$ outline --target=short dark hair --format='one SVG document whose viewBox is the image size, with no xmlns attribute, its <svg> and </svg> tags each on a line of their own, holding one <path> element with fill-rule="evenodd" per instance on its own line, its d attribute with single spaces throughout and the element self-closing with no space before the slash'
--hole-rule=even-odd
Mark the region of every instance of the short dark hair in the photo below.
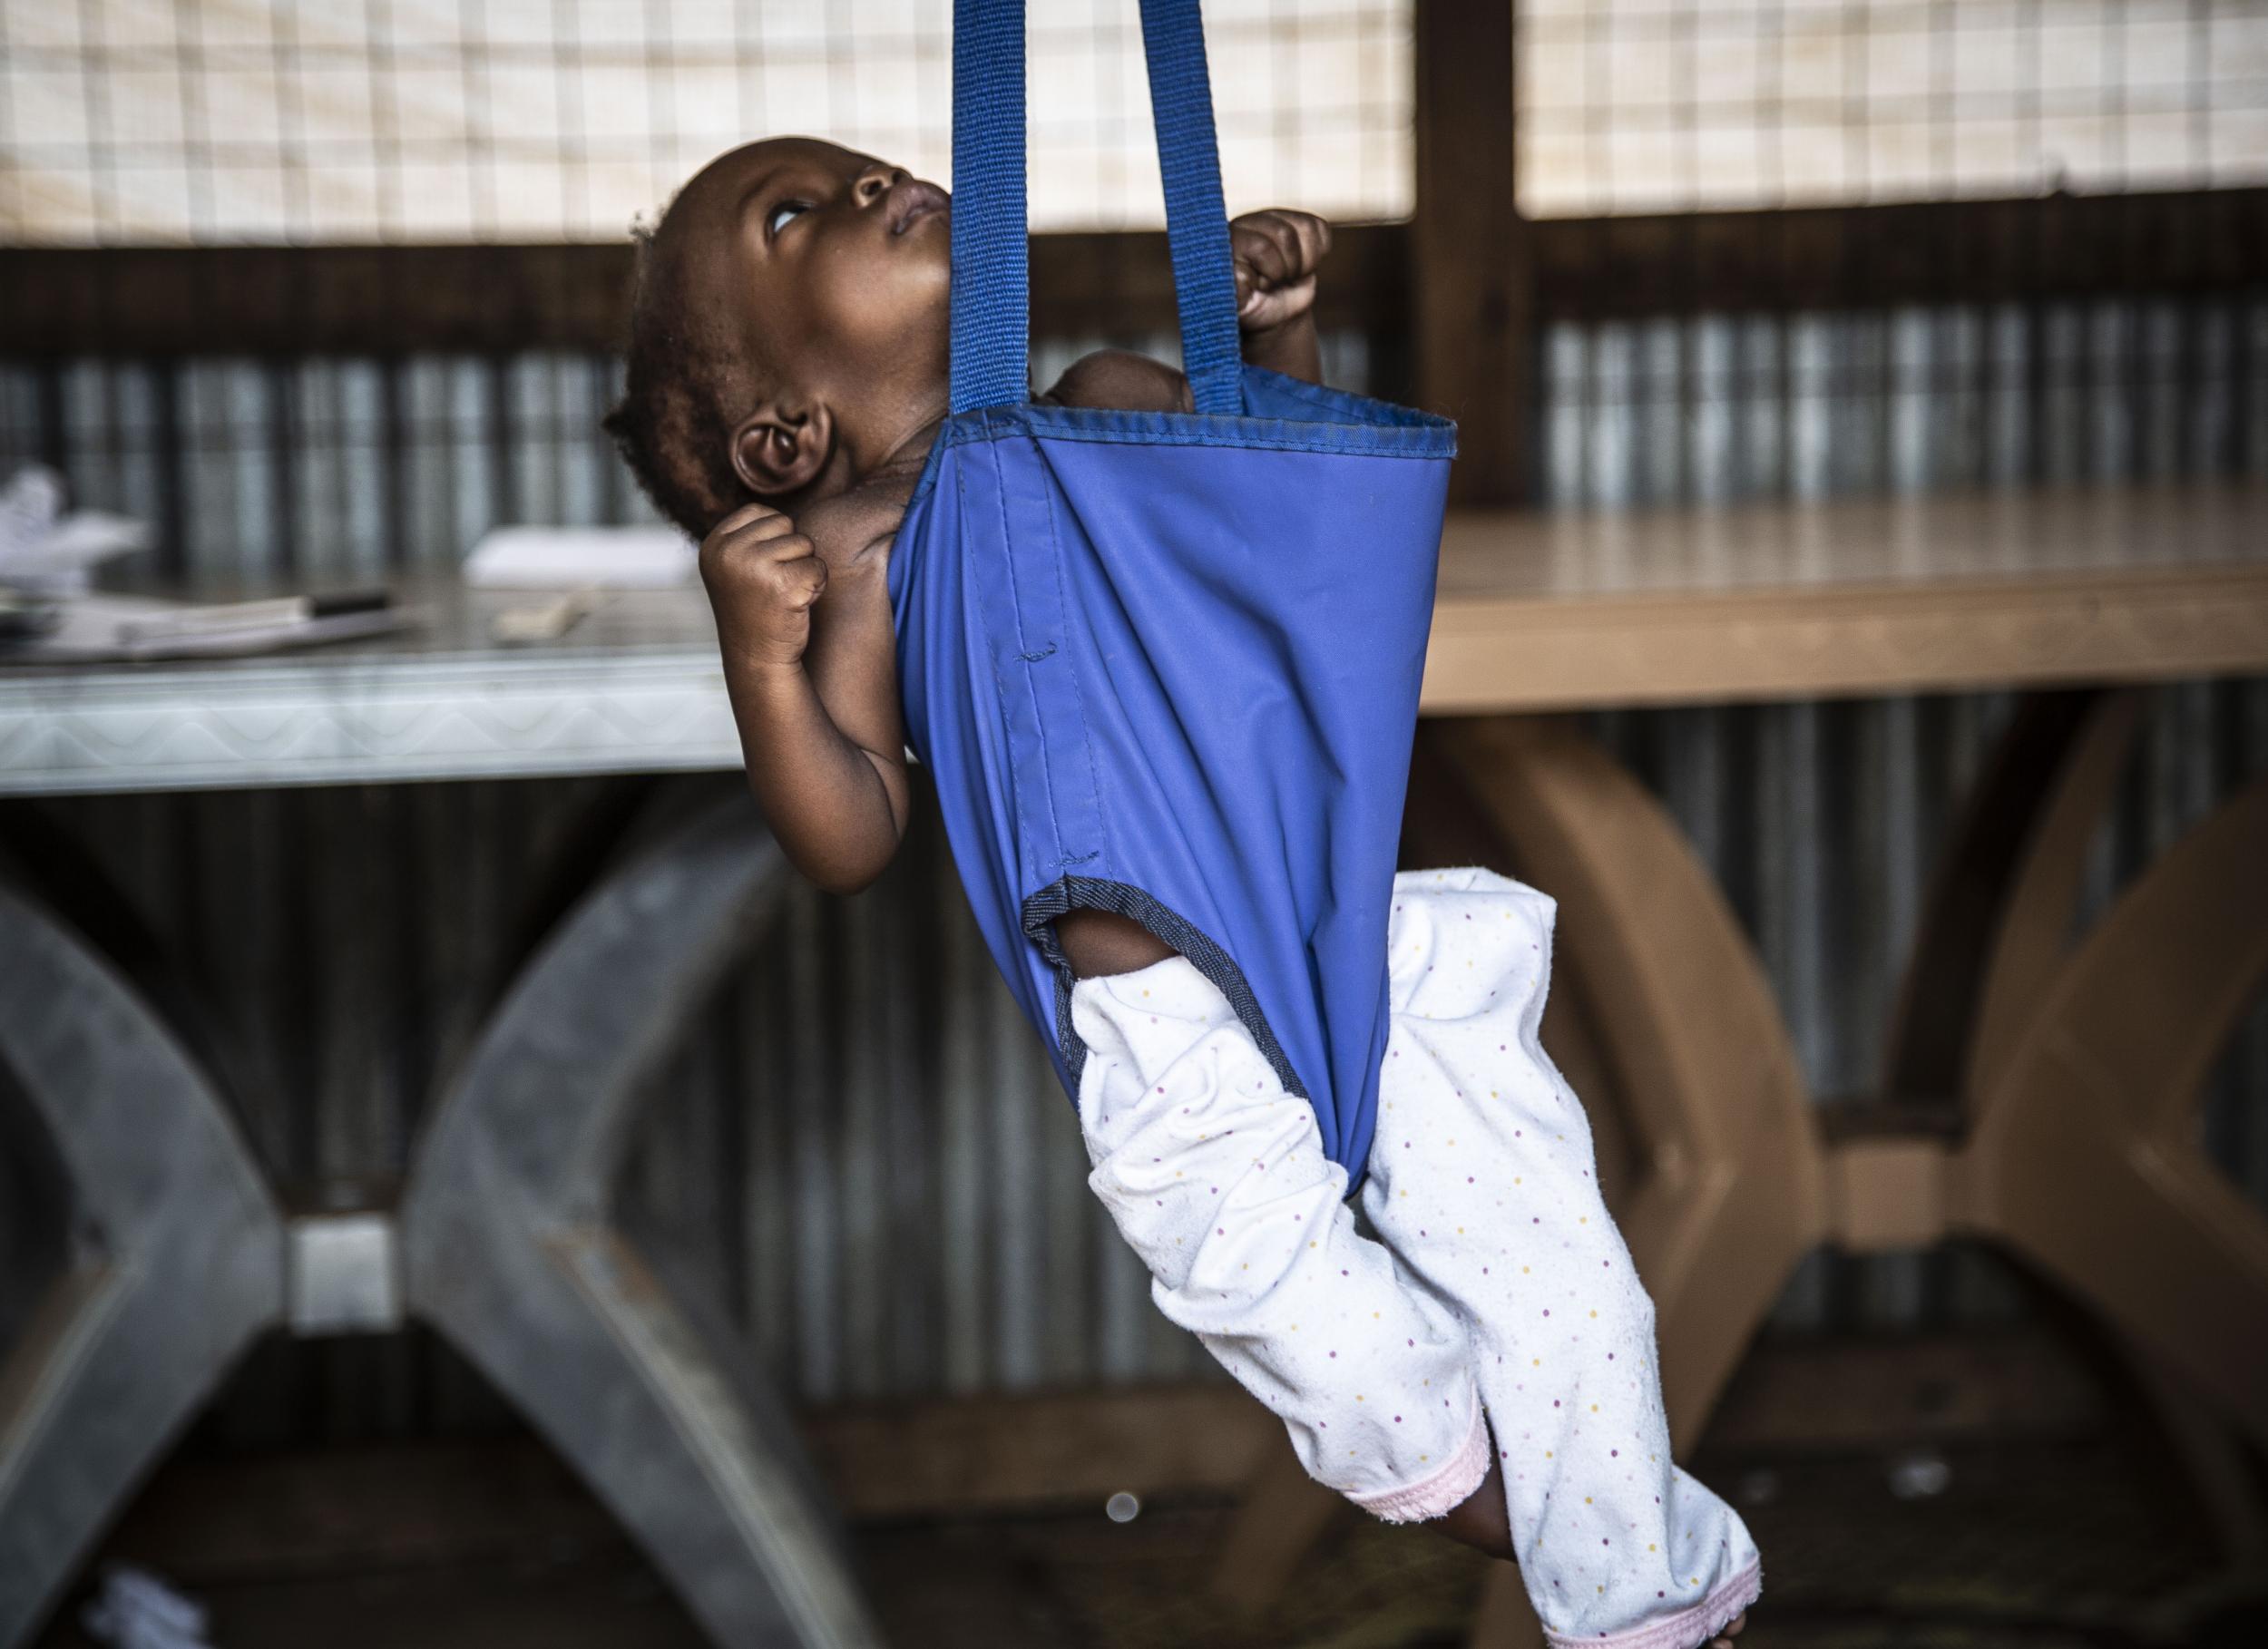
<svg viewBox="0 0 2268 1649">
<path fill-rule="evenodd" d="M 753 497 L 729 461 L 730 439 L 746 406 L 754 401 L 753 367 L 745 346 L 711 297 L 692 290 L 684 259 L 669 249 L 667 208 L 657 228 L 634 227 L 635 260 L 631 282 L 624 394 L 601 422 L 647 495 L 663 513 L 698 540 L 721 518 Z"/>
</svg>

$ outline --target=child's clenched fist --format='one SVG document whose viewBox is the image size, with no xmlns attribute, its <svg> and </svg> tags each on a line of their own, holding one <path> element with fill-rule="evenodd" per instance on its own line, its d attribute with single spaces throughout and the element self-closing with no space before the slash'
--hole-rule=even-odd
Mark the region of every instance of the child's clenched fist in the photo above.
<svg viewBox="0 0 2268 1649">
<path fill-rule="evenodd" d="M 719 522 L 701 542 L 698 564 L 714 611 L 721 642 L 728 655 L 738 655 L 762 666 L 792 667 L 800 663 L 810 639 L 810 610 L 826 588 L 828 567 L 787 514 L 758 502 L 742 506 Z"/>
<path fill-rule="evenodd" d="M 1331 244 L 1331 230 L 1324 219 L 1298 210 L 1271 209 L 1240 215 L 1228 224 L 1240 326 L 1246 332 L 1266 331 L 1308 314 L 1314 302 L 1317 270 Z"/>
</svg>

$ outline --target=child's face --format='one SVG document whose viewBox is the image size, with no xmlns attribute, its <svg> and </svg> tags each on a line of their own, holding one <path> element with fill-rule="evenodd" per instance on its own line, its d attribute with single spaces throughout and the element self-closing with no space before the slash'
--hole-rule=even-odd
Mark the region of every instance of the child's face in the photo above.
<svg viewBox="0 0 2268 1649">
<path fill-rule="evenodd" d="M 672 216 L 690 207 L 687 254 L 705 263 L 697 290 L 727 292 L 743 317 L 752 347 L 784 390 L 828 399 L 842 413 L 867 385 L 901 376 L 914 360 L 943 362 L 949 325 L 950 234 L 945 191 L 883 161 L 820 141 L 789 137 L 747 145 L 720 158 L 698 176 Z"/>
</svg>

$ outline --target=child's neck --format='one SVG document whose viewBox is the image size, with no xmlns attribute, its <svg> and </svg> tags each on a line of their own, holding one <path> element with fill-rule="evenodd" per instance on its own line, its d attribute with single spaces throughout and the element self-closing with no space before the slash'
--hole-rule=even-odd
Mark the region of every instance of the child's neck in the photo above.
<svg viewBox="0 0 2268 1649">
<path fill-rule="evenodd" d="M 824 492 L 850 491 L 889 479 L 905 468 L 918 474 L 950 405 L 948 374 L 923 359 L 902 359 L 880 371 L 861 373 L 855 417 L 838 416 L 835 450 L 828 466 L 833 484 Z"/>
<path fill-rule="evenodd" d="M 893 417 L 875 419 L 871 433 L 852 434 L 837 447 L 840 483 L 828 491 L 850 492 L 872 486 L 911 485 L 923 468 L 948 410 L 943 385 L 934 396 L 908 404 Z"/>
</svg>

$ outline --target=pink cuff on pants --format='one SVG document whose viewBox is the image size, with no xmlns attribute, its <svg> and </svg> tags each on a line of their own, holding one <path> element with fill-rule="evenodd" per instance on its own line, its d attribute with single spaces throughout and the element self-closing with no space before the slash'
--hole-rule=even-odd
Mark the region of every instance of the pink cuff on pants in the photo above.
<svg viewBox="0 0 2268 1649">
<path fill-rule="evenodd" d="M 1444 1515 L 1471 1497 L 1486 1475 L 1489 1464 L 1490 1436 L 1477 1391 L 1471 1400 L 1472 1415 L 1466 1439 L 1452 1458 L 1429 1477 L 1403 1487 L 1365 1495 L 1350 1493 L 1345 1497 L 1354 1504 L 1384 1521 L 1399 1523 L 1429 1520 Z"/>
<path fill-rule="evenodd" d="M 1721 1634 L 1722 1630 L 1756 1601 L 1761 1593 L 1760 1562 L 1752 1560 L 1742 1571 L 1713 1590 L 1707 1598 L 1676 1614 L 1624 1632 L 1579 1637 L 1545 1630 L 1544 1635 L 1551 1649 L 1697 1649 Z"/>
</svg>

